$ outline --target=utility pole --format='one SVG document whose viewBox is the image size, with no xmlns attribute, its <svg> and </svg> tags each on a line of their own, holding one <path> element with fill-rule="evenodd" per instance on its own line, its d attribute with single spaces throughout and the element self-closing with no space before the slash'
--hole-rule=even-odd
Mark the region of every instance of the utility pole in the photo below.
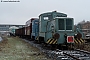
<svg viewBox="0 0 90 60">
<path fill-rule="evenodd" d="M 2 0 L 1 1 L 2 3 Z"/>
</svg>

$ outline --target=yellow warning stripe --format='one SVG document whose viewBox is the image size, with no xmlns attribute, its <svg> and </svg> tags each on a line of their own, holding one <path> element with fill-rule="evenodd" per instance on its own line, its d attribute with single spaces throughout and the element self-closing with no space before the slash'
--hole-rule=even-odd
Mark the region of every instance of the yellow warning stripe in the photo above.
<svg viewBox="0 0 90 60">
<path fill-rule="evenodd" d="M 51 45 L 54 40 L 53 38 L 51 42 L 50 43 Z"/>
<path fill-rule="evenodd" d="M 79 42 L 81 41 L 77 39 L 77 41 L 81 44 L 83 42 Z"/>
<path fill-rule="evenodd" d="M 84 42 L 81 38 L 79 39 L 83 42 L 82 43 Z"/>
<path fill-rule="evenodd" d="M 82 44 L 83 43 L 81 39 L 79 40 Z"/>
<path fill-rule="evenodd" d="M 58 39 L 55 39 L 51 38 L 53 39 L 48 39 L 46 43 L 51 44 L 56 44 L 57 40 Z"/>
<path fill-rule="evenodd" d="M 81 44 L 80 40 L 77 41 Z"/>
<path fill-rule="evenodd" d="M 78 43 L 75 39 L 74 42 L 78 44 Z"/>
<path fill-rule="evenodd" d="M 49 40 L 45 43 L 49 43 L 51 40 L 52 39 L 47 39 Z"/>
<path fill-rule="evenodd" d="M 84 41 L 82 38 L 78 39 L 78 38 L 73 41 L 77 44 L 81 44 L 85 42 Z"/>
<path fill-rule="evenodd" d="M 55 44 L 56 44 L 57 40 L 57 39 L 52 43 Z"/>
</svg>

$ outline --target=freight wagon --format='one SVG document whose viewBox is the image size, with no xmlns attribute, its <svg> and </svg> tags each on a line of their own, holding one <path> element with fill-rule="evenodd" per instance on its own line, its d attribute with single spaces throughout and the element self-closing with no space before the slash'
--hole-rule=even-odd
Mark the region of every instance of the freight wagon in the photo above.
<svg viewBox="0 0 90 60">
<path fill-rule="evenodd" d="M 38 18 L 31 18 L 31 19 L 27 21 L 25 27 L 18 29 L 15 30 L 15 35 L 20 37 L 25 38 L 31 40 L 31 39 L 35 39 L 37 35 L 37 32 L 40 31 L 36 28 L 38 28 L 37 21 L 38 23 Z M 32 30 L 33 27 L 33 32 Z M 34 20 L 35 20 L 35 21 L 34 22 Z M 37 25 L 34 25 L 35 24 Z M 32 34 L 32 35 L 31 36 L 31 34 Z"/>
<path fill-rule="evenodd" d="M 31 36 L 32 40 L 35 40 L 36 41 L 37 36 L 38 38 L 39 32 L 39 21 L 40 20 L 36 19 L 32 21 L 32 31 Z"/>
<path fill-rule="evenodd" d="M 32 18 L 26 22 L 25 33 L 25 35 L 27 39 L 31 39 L 32 27 L 32 22 L 33 20 L 37 20 L 37 18 Z"/>
</svg>

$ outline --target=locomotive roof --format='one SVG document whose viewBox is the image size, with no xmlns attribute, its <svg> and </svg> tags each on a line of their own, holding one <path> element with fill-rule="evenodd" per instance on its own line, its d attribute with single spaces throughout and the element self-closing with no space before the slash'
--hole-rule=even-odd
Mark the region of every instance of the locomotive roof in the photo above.
<svg viewBox="0 0 90 60">
<path fill-rule="evenodd" d="M 72 17 L 54 17 L 57 18 L 71 18 L 74 19 Z"/>
<path fill-rule="evenodd" d="M 39 16 L 47 14 L 57 13 L 58 14 L 66 15 L 67 17 L 67 14 L 55 11 L 51 11 L 53 12 L 48 12 L 40 14 Z"/>
</svg>

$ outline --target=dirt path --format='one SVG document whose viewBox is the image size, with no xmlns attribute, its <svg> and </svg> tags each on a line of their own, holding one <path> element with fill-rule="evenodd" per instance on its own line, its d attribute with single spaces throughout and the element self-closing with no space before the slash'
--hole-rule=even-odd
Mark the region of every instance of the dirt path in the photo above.
<svg viewBox="0 0 90 60">
<path fill-rule="evenodd" d="M 39 50 L 38 49 L 31 46 L 29 46 L 31 45 L 23 41 L 19 38 L 15 37 L 9 37 L 11 38 L 4 39 L 4 41 L 0 43 L 0 60 L 49 60 L 51 59 L 47 59 L 44 54 L 40 54 Z"/>
</svg>

